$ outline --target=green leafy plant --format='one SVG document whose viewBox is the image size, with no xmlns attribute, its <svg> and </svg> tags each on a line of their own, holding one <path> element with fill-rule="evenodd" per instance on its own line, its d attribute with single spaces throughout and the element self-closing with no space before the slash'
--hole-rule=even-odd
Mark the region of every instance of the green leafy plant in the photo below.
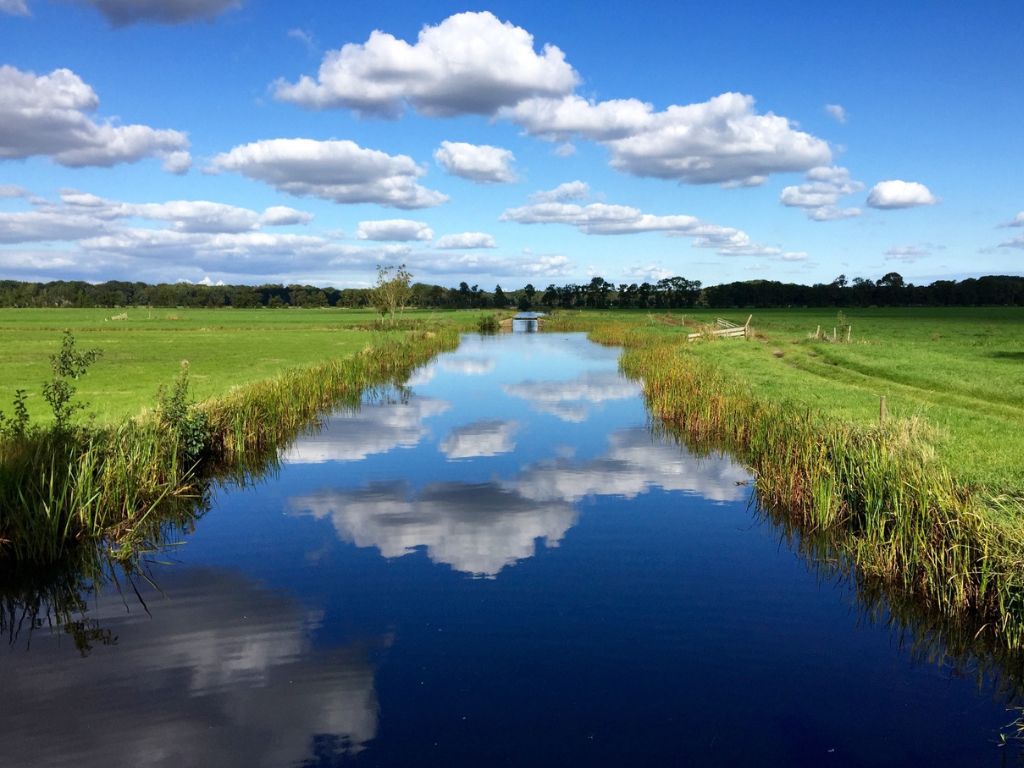
<svg viewBox="0 0 1024 768">
<path fill-rule="evenodd" d="M 8 417 L 0 410 L 0 438 L 6 438 L 23 439 L 29 431 L 29 414 L 25 403 L 27 396 L 27 391 L 22 389 L 16 389 L 13 405 L 13 417 Z"/>
<path fill-rule="evenodd" d="M 498 333 L 500 326 L 499 320 L 495 314 L 488 314 L 480 317 L 478 321 L 478 329 L 480 333 L 487 334 Z"/>
<path fill-rule="evenodd" d="M 60 352 L 50 356 L 53 378 L 43 386 L 43 397 L 50 406 L 54 416 L 54 431 L 65 432 L 69 430 L 74 413 L 84 408 L 84 404 L 74 402 L 76 388 L 71 382 L 80 378 L 101 355 L 102 351 L 97 348 L 79 352 L 76 348 L 74 335 L 69 331 L 65 331 Z"/>
<path fill-rule="evenodd" d="M 189 397 L 189 366 L 187 361 L 182 361 L 180 372 L 174 383 L 169 389 L 162 387 L 158 393 L 158 417 L 160 422 L 174 437 L 177 443 L 178 453 L 181 458 L 190 462 L 201 458 L 208 449 L 210 440 L 210 430 L 207 415 L 202 411 L 197 409 Z"/>
</svg>

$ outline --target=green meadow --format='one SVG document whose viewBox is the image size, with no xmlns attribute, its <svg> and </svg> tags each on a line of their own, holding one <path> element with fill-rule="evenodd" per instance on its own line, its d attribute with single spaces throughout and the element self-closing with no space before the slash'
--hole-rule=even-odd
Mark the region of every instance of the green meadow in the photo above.
<svg viewBox="0 0 1024 768">
<path fill-rule="evenodd" d="M 566 312 L 552 327 L 592 327 L 619 325 L 653 338 L 676 336 L 722 317 L 741 325 L 752 312 L 753 339 L 723 339 L 689 343 L 678 351 L 718 370 L 721 374 L 747 388 L 754 396 L 787 403 L 861 425 L 879 420 L 880 398 L 885 395 L 888 413 L 892 418 L 917 417 L 928 426 L 927 439 L 953 475 L 970 486 L 983 486 L 995 493 L 1024 493 L 1024 312 L 1023 308 L 880 308 L 843 310 L 845 322 L 851 326 L 850 343 L 813 339 L 818 329 L 830 339 L 834 328 L 840 338 L 839 309 L 691 310 L 670 315 L 641 312 Z"/>
<path fill-rule="evenodd" d="M 64 330 L 72 330 L 79 349 L 99 348 L 103 355 L 77 383 L 79 400 L 87 403 L 86 416 L 94 415 L 99 422 L 111 423 L 154 405 L 158 388 L 169 385 L 177 376 L 183 360 L 189 363 L 192 395 L 201 400 L 225 394 L 233 387 L 267 379 L 289 368 L 310 366 L 328 360 L 350 356 L 381 339 L 381 332 L 374 327 L 379 316 L 371 310 L 309 309 L 128 309 L 0 309 L 0 410 L 8 413 L 17 388 L 28 390 L 27 406 L 33 418 L 45 421 L 50 411 L 40 395 L 42 384 L 51 377 L 49 357 L 59 349 Z M 467 330 L 476 326 L 477 311 L 450 312 L 406 311 L 405 318 L 430 323 L 442 321 Z"/>
</svg>

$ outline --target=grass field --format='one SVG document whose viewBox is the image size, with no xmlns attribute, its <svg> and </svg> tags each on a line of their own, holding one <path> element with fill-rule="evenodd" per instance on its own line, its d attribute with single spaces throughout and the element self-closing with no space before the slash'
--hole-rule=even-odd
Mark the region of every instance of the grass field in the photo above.
<svg viewBox="0 0 1024 768">
<path fill-rule="evenodd" d="M 889 413 L 895 416 L 919 416 L 934 428 L 934 446 L 943 462 L 957 478 L 972 486 L 984 485 L 994 493 L 1024 491 L 1024 308 L 881 308 L 844 311 L 852 328 L 851 343 L 833 343 L 809 339 L 819 325 L 830 334 L 837 324 L 837 309 L 803 310 L 687 311 L 686 324 L 712 322 L 720 316 L 741 324 L 752 311 L 755 340 L 718 340 L 688 344 L 680 354 L 691 354 L 747 384 L 755 395 L 774 400 L 788 400 L 857 424 L 878 421 L 880 396 L 886 395 Z M 684 313 L 663 314 L 640 312 L 566 312 L 558 322 L 569 327 L 587 327 L 606 323 L 625 324 L 654 335 L 678 335 L 696 328 L 674 325 Z"/>
<path fill-rule="evenodd" d="M 29 391 L 28 406 L 33 418 L 46 420 L 48 409 L 40 394 L 42 383 L 50 378 L 49 356 L 59 349 L 64 329 L 73 331 L 79 349 L 100 348 L 104 354 L 78 383 L 79 399 L 89 405 L 85 414 L 94 414 L 100 422 L 111 422 L 154 405 L 158 388 L 175 380 L 182 360 L 189 360 L 193 393 L 199 400 L 225 393 L 233 386 L 269 378 L 287 368 L 309 365 L 355 353 L 373 342 L 378 333 L 370 328 L 378 316 L 370 310 L 305 309 L 255 310 L 144 309 L 0 309 L 0 410 L 9 413 L 16 388 Z M 468 330 L 476 327 L 477 311 L 437 313 L 418 311 L 406 313 L 406 317 L 429 321 L 440 318 Z M 127 319 L 111 319 L 125 314 Z"/>
</svg>

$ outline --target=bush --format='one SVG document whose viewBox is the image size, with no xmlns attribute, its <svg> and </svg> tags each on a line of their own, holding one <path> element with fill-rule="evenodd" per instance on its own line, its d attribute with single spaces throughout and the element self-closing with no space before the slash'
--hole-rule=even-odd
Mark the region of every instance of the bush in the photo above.
<svg viewBox="0 0 1024 768">
<path fill-rule="evenodd" d="M 492 314 L 488 314 L 480 317 L 478 321 L 478 329 L 480 333 L 489 334 L 497 333 L 500 328 L 500 323 L 496 315 Z"/>
<path fill-rule="evenodd" d="M 188 397 L 188 361 L 182 361 L 181 369 L 178 377 L 170 389 L 161 387 L 158 393 L 158 419 L 161 425 L 170 431 L 176 440 L 178 456 L 187 462 L 195 462 L 207 452 L 210 441 L 210 430 L 207 415 L 195 407 Z"/>
</svg>

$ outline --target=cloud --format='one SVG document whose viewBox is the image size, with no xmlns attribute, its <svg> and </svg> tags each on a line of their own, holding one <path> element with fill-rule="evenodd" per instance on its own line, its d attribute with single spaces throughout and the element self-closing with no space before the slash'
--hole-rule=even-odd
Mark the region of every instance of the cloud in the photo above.
<svg viewBox="0 0 1024 768">
<path fill-rule="evenodd" d="M 313 34 L 306 30 L 299 28 L 291 28 L 286 33 L 287 37 L 299 41 L 311 54 L 319 52 L 319 46 Z"/>
<path fill-rule="evenodd" d="M 1024 211 L 1021 211 L 1010 221 L 1001 226 L 1010 227 L 1024 227 Z M 1 193 L 0 196 L 4 196 Z"/>
<path fill-rule="evenodd" d="M 396 118 L 408 106 L 425 115 L 445 117 L 466 114 L 492 115 L 502 106 L 510 106 L 532 96 L 559 96 L 570 92 L 580 79 L 566 62 L 562 50 L 546 44 L 540 53 L 535 52 L 533 37 L 523 29 L 499 20 L 490 12 L 454 14 L 437 25 L 422 28 L 414 45 L 376 29 L 363 44 L 348 44 L 325 55 L 315 80 L 305 75 L 293 84 L 280 79 L 274 86 L 275 97 L 310 109 L 347 108 L 366 114 Z"/>
<path fill-rule="evenodd" d="M 514 421 L 491 420 L 476 422 L 467 426 L 452 430 L 439 446 L 441 452 L 445 454 L 449 460 L 482 457 L 488 457 L 512 452 L 517 447 L 513 438 L 518 425 Z"/>
<path fill-rule="evenodd" d="M 363 148 L 349 140 L 320 141 L 298 138 L 265 140 L 238 146 L 213 158 L 208 168 L 209 172 L 233 171 L 266 183 L 281 191 L 298 196 L 312 196 L 339 203 L 372 203 L 403 209 L 412 209 L 436 206 L 448 200 L 447 196 L 419 185 L 415 181 L 425 173 L 410 157 L 403 155 L 392 156 L 380 151 Z"/>
<path fill-rule="evenodd" d="M 786 186 L 780 194 L 780 202 L 786 206 L 803 208 L 809 218 L 815 221 L 828 221 L 859 216 L 862 212 L 857 208 L 840 208 L 836 205 L 840 198 L 863 190 L 863 183 L 851 180 L 848 169 L 836 166 L 812 168 L 807 174 L 807 182 L 798 186 Z"/>
<path fill-rule="evenodd" d="M 847 112 L 843 106 L 838 104 L 826 104 L 824 108 L 825 112 L 838 122 L 841 124 L 846 124 L 848 117 Z"/>
<path fill-rule="evenodd" d="M 156 129 L 143 125 L 120 125 L 111 120 L 96 121 L 88 115 L 100 105 L 97 94 L 70 69 L 57 69 L 47 75 L 40 75 L 5 65 L 0 67 L 0 159 L 18 159 L 36 156 L 47 156 L 60 165 L 71 167 L 98 166 L 108 167 L 121 163 L 132 163 L 146 157 L 164 158 L 167 171 L 183 173 L 190 165 L 187 134 L 176 130 Z"/>
<path fill-rule="evenodd" d="M 623 273 L 626 278 L 634 281 L 647 282 L 653 282 L 671 277 L 676 274 L 660 265 L 650 264 L 648 265 L 634 265 L 626 269 Z"/>
<path fill-rule="evenodd" d="M 111 25 L 118 27 L 139 23 L 180 24 L 196 20 L 212 20 L 226 11 L 241 6 L 241 0 L 74 0 L 80 4 L 92 6 L 104 16 Z"/>
<path fill-rule="evenodd" d="M 559 48 L 547 44 L 538 55 L 531 35 L 523 29 L 500 21 L 489 12 L 455 14 L 435 26 L 423 27 L 415 45 L 375 30 L 364 44 L 349 43 L 323 57 L 317 78 L 303 76 L 294 84 L 280 79 L 273 85 L 276 98 L 311 109 L 348 108 L 364 114 L 396 118 L 408 107 L 433 118 L 473 114 L 509 119 L 533 135 L 560 142 L 556 154 L 571 154 L 573 137 L 597 142 L 608 148 L 612 167 L 629 174 L 698 184 L 759 185 L 773 172 L 803 171 L 832 161 L 828 143 L 796 128 L 786 117 L 755 112 L 753 96 L 726 92 L 699 104 L 671 105 L 663 111 L 635 98 L 596 101 L 574 93 L 580 79 Z"/>
<path fill-rule="evenodd" d="M 870 191 L 867 200 L 869 206 L 880 209 L 896 209 L 937 204 L 938 200 L 925 185 L 917 182 L 908 182 L 901 180 L 888 180 L 877 183 Z"/>
<path fill-rule="evenodd" d="M 21 243 L 55 241 L 73 241 L 97 235 L 106 230 L 104 222 L 93 217 L 58 211 L 26 211 L 10 213 L 0 212 L 0 243 Z"/>
<path fill-rule="evenodd" d="M 521 126 L 529 134 L 555 140 L 564 140 L 577 136 L 594 141 L 608 141 L 635 135 L 648 128 L 652 123 L 654 111 L 652 105 L 633 99 L 623 99 L 595 102 L 574 94 L 558 98 L 531 98 L 502 110 L 501 116 Z"/>
<path fill-rule="evenodd" d="M 901 261 L 907 263 L 912 263 L 923 257 L 930 255 L 930 251 L 914 244 L 906 246 L 896 246 L 889 248 L 885 253 L 886 260 Z"/>
<path fill-rule="evenodd" d="M 0 13 L 19 16 L 29 16 L 30 12 L 25 0 L 0 0 Z"/>
<path fill-rule="evenodd" d="M 0 199 L 9 198 L 28 197 L 29 193 L 27 189 L 18 185 L 8 184 L 0 184 Z"/>
<path fill-rule="evenodd" d="M 408 242 L 413 241 L 429 241 L 433 239 L 433 230 L 424 222 L 405 219 L 392 219 L 389 220 L 363 221 L 359 223 L 356 234 L 357 238 L 363 240 Z"/>
<path fill-rule="evenodd" d="M 426 274 L 450 277 L 459 281 L 471 275 L 505 276 L 518 279 L 522 278 L 531 279 L 564 277 L 572 270 L 573 264 L 565 255 L 555 254 L 529 255 L 524 258 L 500 258 L 486 257 L 476 253 L 461 253 L 442 252 L 433 254 L 416 253 L 406 261 L 415 274 Z"/>
<path fill-rule="evenodd" d="M 693 237 L 693 247 L 714 249 L 721 255 L 780 255 L 781 249 L 756 243 L 744 231 L 704 222 L 690 215 L 649 215 L 634 207 L 601 203 L 580 204 L 556 202 L 540 202 L 521 207 L 508 209 L 501 215 L 500 220 L 528 224 L 563 224 L 573 226 L 586 235 L 619 235 L 658 232 L 671 236 Z"/>
<path fill-rule="evenodd" d="M 584 200 L 590 197 L 590 190 L 589 185 L 582 181 L 574 180 L 575 181 L 565 182 L 550 190 L 541 191 L 531 194 L 529 199 L 533 202 L 563 202 Z"/>
<path fill-rule="evenodd" d="M 557 145 L 552 151 L 556 156 L 564 158 L 574 155 L 577 151 L 575 145 L 570 142 L 564 142 Z"/>
<path fill-rule="evenodd" d="M 20 703 L 0 719 L 4 761 L 27 768 L 68 763 L 67 746 L 37 724 L 53 717 L 53 702 L 59 699 L 77 714 L 62 725 L 63 733 L 74 745 L 76 764 L 105 765 L 115 753 L 124 765 L 292 765 L 314 760 L 316 738 L 332 738 L 339 750 L 351 758 L 377 735 L 379 711 L 371 656 L 387 644 L 386 638 L 330 649 L 313 639 L 323 618 L 280 592 L 260 587 L 236 574 L 220 570 L 166 568 L 155 574 L 160 591 L 138 584 L 146 606 L 129 601 L 110 588 L 90 600 L 84 618 L 116 637 L 116 647 L 108 648 L 95 641 L 89 657 L 83 660 L 64 631 L 33 631 L 30 651 L 17 653 L 18 664 L 0 664 L 0 685 Z M 102 707 L 97 705 L 96 690 L 105 690 Z"/>
<path fill-rule="evenodd" d="M 266 209 L 260 217 L 260 224 L 266 226 L 282 226 L 302 224 L 306 224 L 313 220 L 313 215 L 307 212 L 301 211 L 285 206 L 273 206 Z"/>
<path fill-rule="evenodd" d="M 502 111 L 500 115 L 522 126 L 528 133 L 557 141 L 578 136 L 603 144 L 609 151 L 611 167 L 635 176 L 660 178 L 695 184 L 760 185 L 770 173 L 805 170 L 831 162 L 831 150 L 826 142 L 794 128 L 788 119 L 771 113 L 756 114 L 753 96 L 737 93 L 724 93 L 705 102 L 680 106 L 675 104 L 658 113 L 651 105 L 634 99 L 593 102 L 574 94 L 560 99 L 542 98 L 526 100 Z"/>
<path fill-rule="evenodd" d="M 488 249 L 496 247 L 494 237 L 488 234 L 479 232 L 463 232 L 465 233 L 449 234 L 445 235 L 438 239 L 435 245 L 436 248 L 444 250 L 451 249 Z"/>
<path fill-rule="evenodd" d="M 513 153 L 506 149 L 488 145 L 475 145 L 467 143 L 444 141 L 434 153 L 435 160 L 450 174 L 480 183 L 513 183 L 518 179 L 511 167 L 515 159 Z"/>
<path fill-rule="evenodd" d="M 999 243 L 998 247 L 1005 248 L 1024 249 L 1024 235 L 1020 235 L 1010 240 Z"/>
<path fill-rule="evenodd" d="M 178 200 L 161 203 L 131 203 L 108 200 L 91 194 L 65 188 L 61 193 L 61 199 L 69 211 L 79 214 L 87 214 L 102 220 L 134 218 L 169 222 L 173 230 L 180 232 L 213 233 L 236 233 L 256 230 L 264 226 L 279 226 L 308 223 L 312 218 L 311 214 L 284 206 L 273 206 L 260 213 L 254 210 L 226 204 L 201 200 Z"/>
</svg>

